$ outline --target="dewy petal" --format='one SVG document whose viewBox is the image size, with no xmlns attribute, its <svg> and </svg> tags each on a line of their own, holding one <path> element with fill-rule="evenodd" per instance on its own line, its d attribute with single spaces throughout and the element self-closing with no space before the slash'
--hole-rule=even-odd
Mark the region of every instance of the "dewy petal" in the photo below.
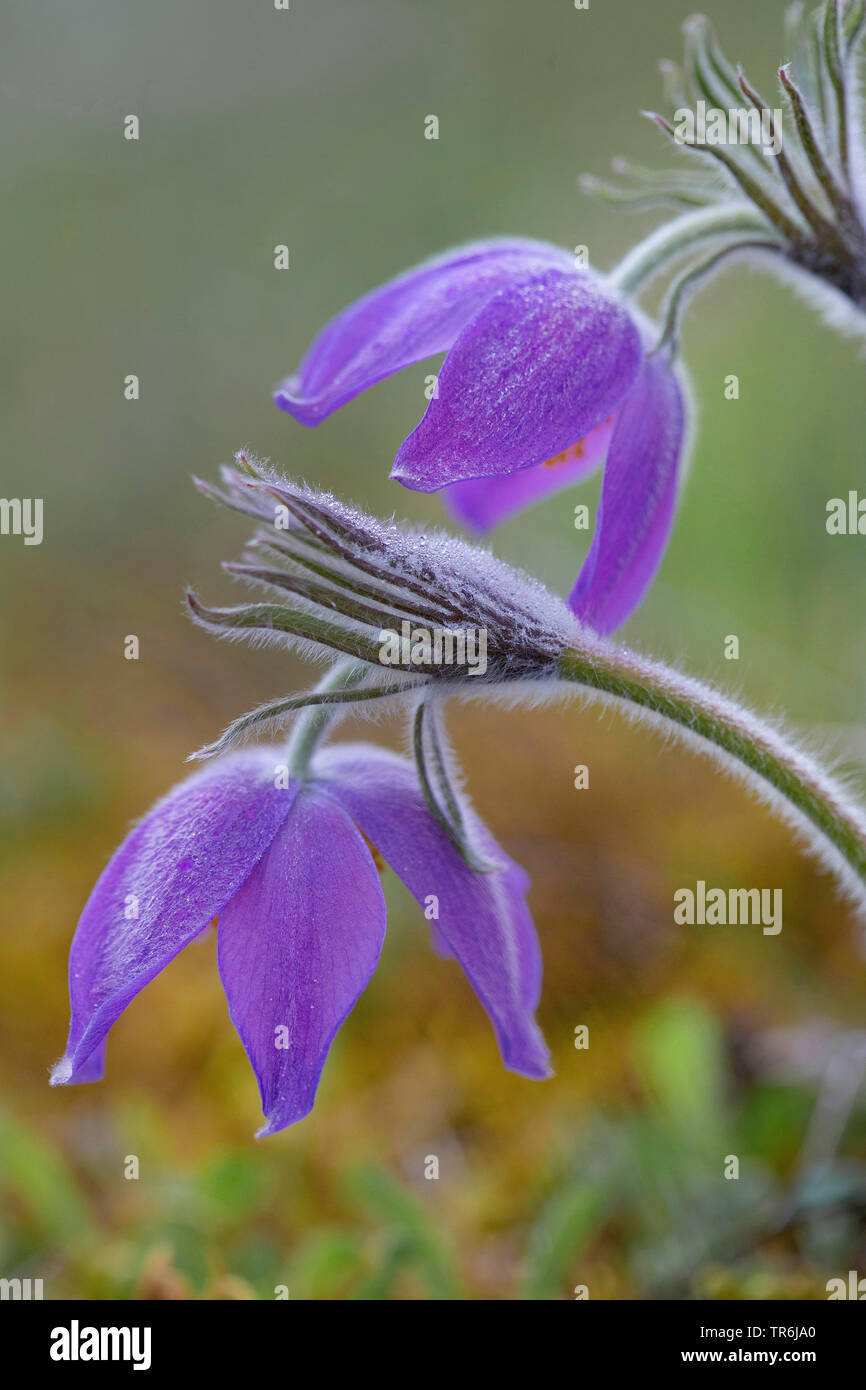
<svg viewBox="0 0 866 1390">
<path fill-rule="evenodd" d="M 603 462 L 613 432 L 615 417 L 611 416 L 568 450 L 545 462 L 501 477 L 469 479 L 451 485 L 441 490 L 442 501 L 453 518 L 478 534 L 493 528 L 513 514 L 583 480 Z"/>
<path fill-rule="evenodd" d="M 657 357 L 645 358 L 638 381 L 620 412 L 608 454 L 593 542 L 568 602 L 578 617 L 603 635 L 617 628 L 637 608 L 661 561 L 670 532 L 676 504 L 684 431 L 684 405 L 681 391 L 673 371 Z"/>
<path fill-rule="evenodd" d="M 437 932 L 462 967 L 492 1023 L 506 1067 L 537 1080 L 550 1075 L 548 1051 L 534 1018 L 540 990 L 541 963 L 537 937 L 525 900 L 528 881 L 522 870 L 505 856 L 475 816 L 469 817 L 485 852 L 506 865 L 503 870 L 480 874 L 468 867 L 426 807 L 413 766 L 403 758 L 373 746 L 346 745 L 324 750 L 313 763 L 316 785 L 335 799 L 351 816 L 424 909 L 434 897 L 438 905 Z"/>
<path fill-rule="evenodd" d="M 448 349 L 462 328 L 503 284 L 545 266 L 573 264 L 571 256 L 560 248 L 537 241 L 504 239 L 469 244 L 422 264 L 366 295 L 339 314 L 318 334 L 295 375 L 284 382 L 275 393 L 276 404 L 304 425 L 313 426 L 368 387 L 406 366 Z"/>
<path fill-rule="evenodd" d="M 245 880 L 288 814 L 296 788 L 278 789 L 275 783 L 277 755 L 273 750 L 256 750 L 226 758 L 187 779 L 161 800 L 131 832 L 101 875 L 82 914 L 71 948 L 69 966 L 71 1021 L 67 1051 L 52 1073 L 52 1085 L 96 1079 L 102 1075 L 105 1035 L 128 1003 L 175 955 L 210 923 Z"/>
<path fill-rule="evenodd" d="M 459 334 L 439 373 L 437 388 L 420 423 L 400 447 L 390 476 L 412 489 L 428 492 L 467 478 L 496 477 L 546 462 L 584 437 L 614 412 L 633 385 L 642 358 L 638 331 L 627 310 L 590 270 L 548 268 L 512 282 L 496 293 Z"/>
<path fill-rule="evenodd" d="M 386 910 L 378 871 L 363 838 L 343 808 L 311 787 L 304 787 L 269 849 L 220 915 L 217 932 L 219 966 L 232 1017 L 258 1080 L 267 1123 L 258 1136 L 272 1134 L 303 1118 L 312 1108 L 322 1068 L 334 1037 L 374 972 L 384 939 Z"/>
</svg>

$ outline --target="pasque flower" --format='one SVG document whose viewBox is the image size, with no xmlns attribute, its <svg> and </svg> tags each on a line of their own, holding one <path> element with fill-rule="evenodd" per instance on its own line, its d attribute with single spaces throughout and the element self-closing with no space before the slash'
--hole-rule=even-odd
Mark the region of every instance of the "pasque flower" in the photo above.
<svg viewBox="0 0 866 1390">
<path fill-rule="evenodd" d="M 548 1054 L 535 1022 L 541 975 L 538 942 L 526 902 L 527 876 L 498 846 L 465 799 L 439 724 L 448 695 L 536 700 L 561 689 L 622 708 L 715 757 L 779 810 L 866 913 L 866 815 L 810 756 L 719 692 L 593 633 L 541 585 L 465 542 L 383 521 L 283 479 L 241 454 L 238 469 L 223 470 L 223 491 L 199 483 L 205 492 L 261 522 L 246 562 L 229 571 L 277 594 L 267 602 L 210 610 L 188 595 L 194 620 L 217 634 L 299 645 L 310 655 L 341 654 L 317 689 L 288 696 L 240 717 L 199 757 L 211 757 L 265 726 L 297 719 L 288 747 L 230 752 L 181 783 L 133 829 L 102 874 L 78 924 L 70 955 L 71 1024 L 66 1053 L 53 1070 L 54 1085 L 98 1080 L 103 1075 L 107 1032 L 135 995 L 215 920 L 219 966 L 233 1019 L 258 1077 L 269 1135 L 309 1113 L 330 1044 L 376 967 L 385 930 L 385 905 L 376 863 L 386 861 L 422 906 L 437 948 L 457 958 L 492 1022 L 505 1065 L 531 1078 L 548 1076 Z M 400 673 L 389 664 L 384 684 L 378 639 L 401 615 L 419 625 L 486 629 L 489 661 L 482 677 L 440 666 L 429 656 Z M 341 710 L 364 711 L 383 699 L 414 708 L 414 763 L 368 745 L 322 746 L 322 737 Z"/>
<path fill-rule="evenodd" d="M 212 497 L 265 523 L 250 545 L 250 563 L 226 566 L 230 572 L 277 595 L 270 601 L 223 609 L 205 608 L 192 593 L 188 597 L 195 622 L 218 635 L 299 645 L 310 655 L 339 652 L 343 659 L 317 690 L 283 697 L 237 718 L 200 757 L 220 753 L 261 728 L 279 726 L 302 709 L 315 717 L 306 749 L 314 748 L 318 731 L 347 707 L 359 713 L 385 702 L 414 709 L 414 754 L 424 802 L 466 864 L 489 869 L 490 857 L 461 812 L 461 796 L 440 727 L 441 710 L 449 697 L 536 704 L 567 689 L 647 721 L 714 759 L 777 808 L 836 877 L 847 895 L 866 914 L 866 813 L 821 766 L 780 731 L 717 690 L 612 641 L 580 623 L 556 595 L 478 547 L 444 534 L 376 519 L 329 496 L 299 486 L 239 454 L 240 470 L 223 469 L 223 490 L 198 483 Z M 394 626 L 400 612 L 419 625 L 486 628 L 488 661 L 483 678 L 424 659 L 398 673 L 388 660 L 385 680 L 377 635 Z"/>
<path fill-rule="evenodd" d="M 375 856 L 385 859 L 426 911 L 438 950 L 456 957 L 492 1022 L 506 1067 L 531 1078 L 549 1075 L 547 1050 L 534 1020 L 542 971 L 536 934 L 526 903 L 527 877 L 500 848 L 468 806 L 462 808 L 476 843 L 496 867 L 482 874 L 468 867 L 427 807 L 410 761 L 371 745 L 340 745 L 318 750 L 305 777 L 287 776 L 284 756 L 275 748 L 245 750 L 209 764 L 175 788 L 134 828 L 107 866 L 86 905 L 72 945 L 70 960 L 71 1024 L 67 1050 L 51 1075 L 54 1085 L 98 1080 L 103 1075 L 107 1032 L 135 995 L 215 919 L 219 968 L 231 1015 L 258 1079 L 266 1123 L 260 1135 L 272 1134 L 308 1114 L 331 1043 L 376 968 L 385 935 L 385 903 Z"/>
<path fill-rule="evenodd" d="M 662 558 L 674 514 L 684 435 L 684 399 L 674 371 L 664 356 L 645 356 L 641 325 L 612 286 L 559 247 L 528 240 L 493 240 L 464 246 L 423 264 L 367 295 L 337 316 L 316 338 L 296 373 L 274 394 L 278 406 L 311 427 L 374 383 L 408 365 L 443 351 L 448 352 L 423 418 L 399 448 L 390 475 L 411 489 L 429 492 L 441 489 L 452 514 L 477 532 L 484 532 L 516 511 L 584 477 L 607 459 L 594 539 L 568 602 L 579 617 L 603 634 L 619 626 L 640 602 Z"/>
<path fill-rule="evenodd" d="M 268 1135 L 309 1113 L 329 1047 L 376 967 L 385 931 L 385 904 L 377 865 L 385 859 L 425 910 L 436 948 L 457 958 L 490 1018 L 506 1067 L 533 1078 L 549 1075 L 547 1051 L 535 1021 L 541 974 L 538 943 L 526 903 L 527 877 L 500 849 L 463 796 L 441 728 L 441 708 L 449 696 L 536 701 L 563 692 L 623 710 L 710 756 L 778 811 L 866 917 L 866 812 L 814 757 L 723 693 L 605 637 L 635 607 L 660 561 L 673 515 L 683 440 L 684 400 L 671 365 L 681 307 L 695 285 L 732 253 L 755 248 L 825 284 L 861 318 L 866 301 L 866 231 L 861 150 L 851 128 L 858 113 L 855 48 L 866 27 L 864 0 L 827 0 L 799 37 L 812 45 L 801 90 L 785 67 L 780 74 L 799 139 L 793 162 L 779 144 L 773 188 L 746 168 L 747 153 L 714 153 L 742 194 L 669 176 L 645 178 L 640 200 L 661 195 L 708 206 L 652 233 L 606 282 L 553 247 L 530 242 L 487 242 L 443 256 L 369 295 L 326 328 L 277 400 L 306 424 L 314 424 L 379 378 L 435 352 L 448 354 L 427 413 L 397 454 L 393 476 L 424 491 L 443 489 L 453 511 L 479 529 L 581 476 L 608 453 L 596 533 L 571 598 L 572 611 L 535 581 L 454 537 L 378 520 L 238 456 L 239 468 L 223 470 L 223 489 L 200 488 L 259 523 L 241 562 L 225 568 L 268 593 L 266 601 L 209 609 L 188 593 L 193 619 L 218 635 L 299 646 L 308 655 L 341 654 L 317 690 L 288 695 L 239 717 L 201 757 L 234 750 L 181 783 L 132 830 L 99 879 L 79 923 L 70 955 L 71 1022 L 67 1051 L 52 1073 L 54 1085 L 98 1080 L 104 1072 L 107 1032 L 135 995 L 212 922 L 229 1009 L 259 1081 Z M 414 763 L 367 744 L 321 747 L 323 733 L 342 710 L 375 708 L 378 700 L 412 708 Z M 689 22 L 689 74 L 701 99 L 742 92 L 758 111 L 759 95 L 725 64 L 704 21 Z M 717 243 L 708 262 L 691 264 L 669 290 L 659 341 L 646 354 L 645 322 L 625 303 L 662 268 L 706 242 Z M 302 712 L 287 750 L 234 751 L 235 742 Z M 484 666 L 461 665 L 459 637 L 483 636 Z M 406 649 L 396 659 L 390 641 L 399 627 L 412 633 Z M 815 114 L 830 94 L 834 121 L 817 123 Z"/>
</svg>

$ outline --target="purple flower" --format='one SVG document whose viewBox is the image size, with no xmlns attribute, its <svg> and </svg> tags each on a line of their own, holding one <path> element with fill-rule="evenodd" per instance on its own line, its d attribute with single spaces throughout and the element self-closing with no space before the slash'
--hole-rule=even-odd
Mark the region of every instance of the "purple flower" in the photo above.
<svg viewBox="0 0 866 1390">
<path fill-rule="evenodd" d="M 367 745 L 339 745 L 316 753 L 309 779 L 289 780 L 277 749 L 247 750 L 212 764 L 174 788 L 132 831 L 104 870 L 84 910 L 70 952 L 71 1025 L 66 1053 L 53 1070 L 53 1085 L 98 1080 L 103 1075 L 107 1032 L 132 998 L 217 917 L 218 966 L 234 1022 L 258 1079 L 267 1124 L 258 1134 L 271 1134 L 304 1117 L 312 1108 L 320 1074 L 332 1041 L 375 970 L 384 941 L 386 910 L 374 853 L 383 856 L 425 910 L 434 931 L 434 946 L 457 958 L 492 1022 L 506 1067 L 534 1079 L 549 1076 L 548 1053 L 534 1018 L 540 991 L 541 964 L 537 938 L 525 899 L 529 881 L 467 808 L 474 836 L 497 868 L 485 875 L 469 869 L 425 804 L 411 764 L 393 753 Z"/>
<path fill-rule="evenodd" d="M 674 371 L 661 356 L 644 356 L 640 326 L 602 277 L 576 264 L 565 250 L 534 241 L 498 240 L 472 244 L 427 262 L 365 296 L 336 317 L 316 338 L 297 372 L 274 394 L 277 405 L 311 427 L 377 381 L 435 353 L 448 352 L 424 417 L 399 448 L 390 476 L 424 493 L 443 489 L 450 512 L 476 532 L 485 531 L 517 510 L 585 477 L 607 457 L 594 540 L 568 601 L 578 616 L 603 634 L 615 629 L 639 604 L 661 561 L 674 515 L 684 431 L 684 402 Z"/>
</svg>

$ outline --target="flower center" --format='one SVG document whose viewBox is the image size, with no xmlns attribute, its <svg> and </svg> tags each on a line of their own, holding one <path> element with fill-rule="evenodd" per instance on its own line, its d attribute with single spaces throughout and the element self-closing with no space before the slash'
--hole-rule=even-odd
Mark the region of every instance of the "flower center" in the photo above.
<svg viewBox="0 0 866 1390">
<path fill-rule="evenodd" d="M 572 463 L 584 458 L 588 443 L 607 430 L 611 426 L 614 417 L 613 413 L 586 435 L 564 450 L 544 462 L 541 466 L 547 468 L 554 468 L 568 463 Z"/>
<path fill-rule="evenodd" d="M 552 468 L 582 458 L 585 452 L 584 441 L 581 439 L 567 449 L 561 452 L 544 462 L 542 466 L 546 468 Z"/>
</svg>

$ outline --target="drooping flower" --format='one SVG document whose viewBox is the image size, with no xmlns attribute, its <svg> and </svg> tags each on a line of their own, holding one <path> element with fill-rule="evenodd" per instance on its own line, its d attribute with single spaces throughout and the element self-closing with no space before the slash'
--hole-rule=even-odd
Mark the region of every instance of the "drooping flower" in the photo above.
<svg viewBox="0 0 866 1390">
<path fill-rule="evenodd" d="M 406 366 L 443 351 L 447 354 L 424 417 L 399 448 L 390 476 L 411 488 L 426 492 L 442 490 L 450 512 L 476 532 L 484 532 L 514 512 L 581 479 L 607 459 L 594 540 L 568 602 L 580 618 L 604 634 L 619 626 L 640 602 L 662 558 L 673 519 L 683 445 L 685 410 L 678 378 L 664 357 L 644 356 L 640 323 L 604 279 L 558 247 L 526 240 L 496 240 L 464 246 L 413 269 L 347 308 L 320 332 L 297 372 L 274 393 L 277 404 L 306 426 L 316 425 L 360 392 Z"/>
<path fill-rule="evenodd" d="M 786 816 L 862 913 L 866 913 L 866 813 L 812 756 L 722 692 L 598 634 L 577 621 L 561 599 L 480 548 L 440 533 L 378 520 L 327 495 L 295 485 L 239 453 L 240 471 L 224 469 L 224 492 L 199 482 L 199 487 L 223 503 L 271 524 L 256 533 L 255 550 L 277 559 L 268 569 L 255 561 L 229 570 L 279 593 L 278 600 L 230 609 L 205 609 L 190 595 L 195 620 L 220 635 L 301 643 L 309 656 L 337 651 L 345 657 L 314 691 L 282 698 L 236 719 L 217 742 L 197 756 L 211 756 L 257 730 L 305 712 L 311 738 L 293 735 L 293 747 L 307 751 L 327 722 L 348 706 L 359 712 L 382 700 L 414 706 L 413 748 L 424 800 L 465 863 L 487 869 L 491 863 L 465 824 L 448 748 L 440 728 L 442 708 L 450 695 L 537 702 L 565 689 L 647 721 L 710 757 Z M 428 653 L 395 681 L 390 657 L 384 683 L 375 638 L 381 620 L 393 625 L 396 611 L 412 618 L 411 626 L 486 627 L 488 661 L 484 676 L 438 664 Z"/>
<path fill-rule="evenodd" d="M 289 777 L 278 749 L 247 750 L 209 764 L 175 788 L 133 829 L 101 875 L 80 919 L 70 953 L 71 1023 L 66 1053 L 53 1070 L 53 1085 L 102 1079 L 108 1031 L 133 997 L 216 918 L 219 971 L 234 1022 L 258 1080 L 266 1122 L 259 1135 L 273 1134 L 309 1113 L 331 1043 L 375 970 L 385 936 L 385 902 L 374 853 L 383 857 L 426 911 L 438 950 L 456 957 L 492 1022 L 505 1066 L 532 1079 L 549 1076 L 548 1053 L 534 1018 L 540 990 L 541 966 L 537 937 L 526 903 L 527 877 L 506 855 L 469 807 L 462 808 L 476 843 L 497 867 L 483 874 L 468 867 L 428 808 L 409 761 L 371 745 L 342 745 L 318 750 L 306 777 Z"/>
</svg>

